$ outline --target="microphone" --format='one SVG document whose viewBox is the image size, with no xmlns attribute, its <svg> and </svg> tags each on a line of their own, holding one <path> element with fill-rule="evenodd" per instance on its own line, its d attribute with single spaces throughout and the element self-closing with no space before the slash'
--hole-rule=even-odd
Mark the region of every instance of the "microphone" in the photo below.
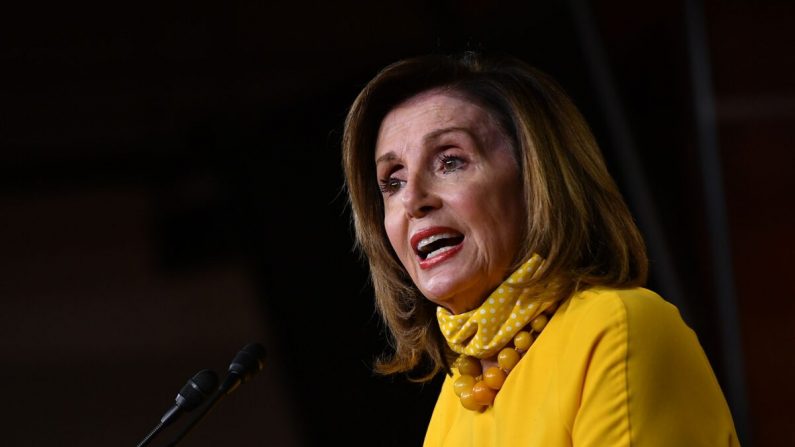
<svg viewBox="0 0 795 447">
<path fill-rule="evenodd" d="M 203 369 L 194 375 L 179 391 L 175 399 L 175 404 L 164 413 L 156 427 L 136 446 L 142 447 L 148 444 L 154 436 L 167 426 L 176 420 L 183 412 L 187 412 L 196 408 L 211 394 L 218 384 L 218 377 L 216 373 L 208 369 Z"/>
<path fill-rule="evenodd" d="M 257 373 L 263 369 L 266 352 L 264 347 L 257 343 L 249 343 L 240 350 L 229 365 L 227 377 L 218 390 L 224 394 L 229 394 L 235 390 L 239 385 L 248 381 Z"/>
<path fill-rule="evenodd" d="M 266 356 L 266 350 L 260 343 L 249 343 L 238 352 L 229 365 L 226 377 L 219 388 L 213 395 L 208 403 L 202 408 L 201 412 L 190 421 L 167 446 L 170 447 L 174 446 L 192 430 L 195 426 L 199 424 L 223 397 L 235 391 L 239 385 L 248 381 L 255 375 L 263 369 Z"/>
</svg>

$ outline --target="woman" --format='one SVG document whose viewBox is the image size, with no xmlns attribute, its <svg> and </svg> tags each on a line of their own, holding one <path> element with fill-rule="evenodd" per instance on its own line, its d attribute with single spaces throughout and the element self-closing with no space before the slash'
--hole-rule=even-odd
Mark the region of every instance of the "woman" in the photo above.
<svg viewBox="0 0 795 447">
<path fill-rule="evenodd" d="M 429 56 L 400 61 L 381 71 L 360 93 L 348 114 L 343 141 L 344 167 L 358 245 L 368 259 L 378 308 L 390 332 L 395 352 L 376 363 L 377 371 L 388 374 L 421 370 L 420 381 L 428 381 L 441 370 L 447 374 L 425 437 L 426 446 L 695 446 L 738 445 L 730 413 L 714 375 L 696 338 L 673 306 L 642 286 L 647 278 L 647 262 L 643 240 L 580 113 L 550 78 L 514 59 L 488 60 L 472 53 L 460 58 Z"/>
</svg>

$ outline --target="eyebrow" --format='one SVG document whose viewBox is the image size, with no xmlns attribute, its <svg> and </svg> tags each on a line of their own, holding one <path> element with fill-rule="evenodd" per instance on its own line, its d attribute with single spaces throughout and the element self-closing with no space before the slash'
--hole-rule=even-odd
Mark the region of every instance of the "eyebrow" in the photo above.
<svg viewBox="0 0 795 447">
<path fill-rule="evenodd" d="M 472 133 L 470 129 L 466 127 L 452 126 L 454 127 L 448 127 L 435 130 L 427 134 L 423 138 L 423 145 L 427 145 L 429 141 L 436 139 L 447 133 L 462 132 L 470 136 L 473 140 L 478 141 L 476 135 Z M 376 165 L 383 162 L 387 162 L 395 160 L 397 157 L 394 152 L 390 151 L 377 158 L 375 162 Z"/>
</svg>

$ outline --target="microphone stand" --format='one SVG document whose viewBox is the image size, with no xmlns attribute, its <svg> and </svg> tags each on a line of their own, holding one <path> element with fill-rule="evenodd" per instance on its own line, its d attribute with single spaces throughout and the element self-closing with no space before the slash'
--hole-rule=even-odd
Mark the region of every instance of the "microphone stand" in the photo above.
<svg viewBox="0 0 795 447">
<path fill-rule="evenodd" d="M 220 390 L 214 394 L 206 405 L 201 409 L 200 413 L 191 420 L 177 435 L 174 439 L 167 444 L 167 447 L 171 447 L 176 446 L 178 442 L 179 442 L 208 415 L 213 408 L 227 393 Z"/>
<path fill-rule="evenodd" d="M 216 387 L 218 380 L 216 373 L 208 369 L 204 369 L 195 374 L 182 388 L 175 399 L 175 404 L 168 409 L 160 419 L 159 423 L 137 444 L 137 447 L 144 447 L 150 443 L 154 436 L 172 423 L 184 412 L 193 410 L 197 406 L 206 399 L 207 395 Z"/>
<path fill-rule="evenodd" d="M 164 428 L 164 426 L 163 422 L 160 422 L 144 437 L 136 447 L 143 447 L 147 445 L 148 445 L 152 438 Z"/>
<path fill-rule="evenodd" d="M 191 430 L 201 422 L 222 399 L 224 397 L 234 391 L 238 386 L 241 383 L 242 377 L 235 373 L 230 373 L 216 392 L 211 397 L 207 404 L 201 409 L 200 413 L 189 422 L 177 435 L 171 442 L 166 445 L 168 447 L 176 446 Z"/>
<path fill-rule="evenodd" d="M 238 353 L 230 364 L 226 378 L 211 397 L 209 402 L 201 409 L 201 412 L 188 423 L 167 446 L 171 447 L 176 445 L 197 425 L 204 419 L 218 402 L 226 395 L 235 391 L 240 384 L 248 380 L 263 368 L 264 361 L 266 352 L 264 347 L 257 343 L 249 343 Z"/>
</svg>

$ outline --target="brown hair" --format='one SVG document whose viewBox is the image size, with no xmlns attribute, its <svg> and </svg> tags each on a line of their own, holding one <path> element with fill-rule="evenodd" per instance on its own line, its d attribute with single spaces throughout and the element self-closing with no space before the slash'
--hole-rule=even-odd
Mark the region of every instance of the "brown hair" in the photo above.
<svg viewBox="0 0 795 447">
<path fill-rule="evenodd" d="M 355 100 L 346 118 L 343 139 L 343 165 L 358 247 L 368 260 L 377 307 L 389 330 L 394 353 L 376 362 L 376 371 L 386 374 L 411 371 L 423 363 L 428 368 L 416 380 L 427 381 L 447 366 L 452 354 L 439 330 L 433 303 L 425 299 L 413 283 L 388 242 L 383 224 L 384 210 L 375 170 L 374 151 L 381 122 L 389 111 L 404 101 L 420 93 L 437 88 L 465 97 L 488 110 L 510 138 L 521 170 L 526 208 L 526 228 L 523 246 L 517 248 L 516 267 L 537 253 L 545 258 L 543 273 L 527 286 L 545 287 L 557 300 L 565 298 L 575 291 L 593 286 L 628 287 L 644 285 L 647 273 L 647 261 L 643 239 L 615 183 L 608 172 L 592 133 L 574 104 L 553 79 L 520 61 L 509 57 L 487 58 L 475 53 L 467 53 L 459 57 L 435 55 L 412 58 L 389 65 L 367 84 Z"/>
</svg>

